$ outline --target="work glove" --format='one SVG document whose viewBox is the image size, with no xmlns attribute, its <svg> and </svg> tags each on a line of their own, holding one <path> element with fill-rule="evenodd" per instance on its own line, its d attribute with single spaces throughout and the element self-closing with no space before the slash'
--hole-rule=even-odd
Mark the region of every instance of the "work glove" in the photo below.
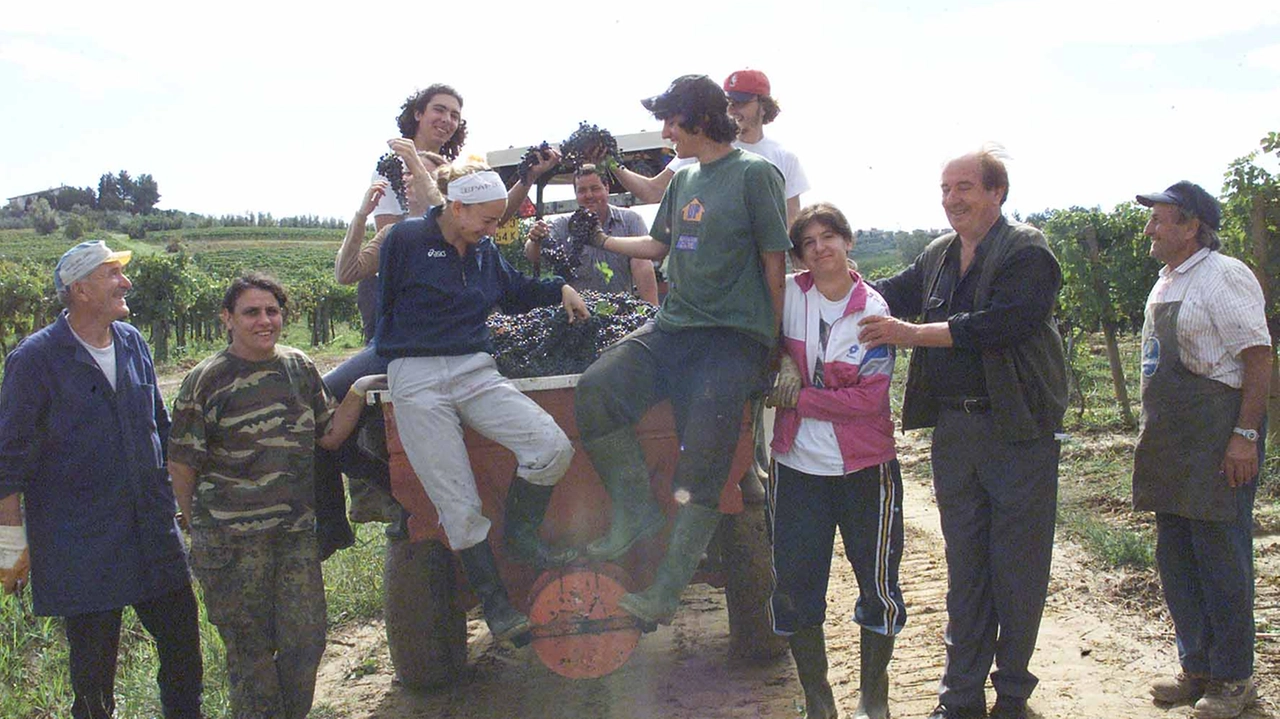
<svg viewBox="0 0 1280 719">
<path fill-rule="evenodd" d="M 0 581 L 6 594 L 13 594 L 20 590 L 27 582 L 30 566 L 24 526 L 13 526 L 5 525 L 0 527 Z"/>
<path fill-rule="evenodd" d="M 789 355 L 784 353 L 780 359 L 778 372 L 773 387 L 766 398 L 766 405 L 771 407 L 784 408 L 793 408 L 797 405 L 799 395 L 802 385 L 802 377 L 799 367 Z"/>
</svg>

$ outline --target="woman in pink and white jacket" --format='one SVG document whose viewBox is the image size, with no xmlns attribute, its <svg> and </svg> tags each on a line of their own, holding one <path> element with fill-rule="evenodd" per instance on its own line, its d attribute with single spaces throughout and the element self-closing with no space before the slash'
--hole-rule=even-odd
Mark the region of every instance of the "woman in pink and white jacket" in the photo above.
<svg viewBox="0 0 1280 719">
<path fill-rule="evenodd" d="M 784 356 L 769 402 L 777 408 L 772 446 L 774 463 L 769 499 L 773 528 L 775 587 L 772 604 L 775 632 L 787 636 L 805 694 L 807 717 L 836 717 L 836 709 L 828 680 L 823 626 L 835 531 L 838 526 L 861 591 L 853 616 L 861 626 L 861 691 L 854 717 L 887 717 L 888 666 L 895 637 L 905 624 L 906 614 L 897 578 L 903 545 L 902 482 L 894 444 L 889 394 L 894 358 L 891 346 L 867 348 L 858 341 L 859 321 L 867 315 L 890 315 L 886 301 L 862 279 L 847 257 L 855 239 L 845 216 L 831 204 L 820 203 L 803 208 L 790 228 L 793 255 L 808 269 L 787 277 L 782 326 Z"/>
</svg>

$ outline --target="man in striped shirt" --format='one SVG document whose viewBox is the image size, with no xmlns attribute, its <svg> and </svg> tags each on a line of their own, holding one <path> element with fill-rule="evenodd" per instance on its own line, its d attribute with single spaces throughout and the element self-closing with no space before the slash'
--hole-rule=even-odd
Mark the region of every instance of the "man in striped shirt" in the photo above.
<svg viewBox="0 0 1280 719">
<path fill-rule="evenodd" d="M 1219 252 L 1220 209 L 1217 200 L 1199 186 L 1183 180 L 1162 192 L 1136 196 L 1138 202 L 1153 209 L 1144 233 L 1151 238 L 1150 255 L 1165 264 L 1147 300 L 1142 338 L 1142 426 L 1135 455 L 1133 489 L 1135 509 L 1156 512 L 1157 539 L 1156 560 L 1165 597 L 1173 622 L 1181 669 L 1172 677 L 1155 681 L 1150 690 L 1157 703 L 1193 703 L 1197 719 L 1228 719 L 1240 715 L 1257 695 L 1252 680 L 1254 632 L 1252 550 L 1252 511 L 1258 471 L 1264 452 L 1265 413 L 1272 359 L 1263 292 L 1248 266 Z"/>
</svg>

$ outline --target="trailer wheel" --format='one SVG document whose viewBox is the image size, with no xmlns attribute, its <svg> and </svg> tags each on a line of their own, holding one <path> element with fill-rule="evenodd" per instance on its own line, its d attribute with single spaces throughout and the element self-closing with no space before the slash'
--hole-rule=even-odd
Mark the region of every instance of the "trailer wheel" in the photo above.
<svg viewBox="0 0 1280 719">
<path fill-rule="evenodd" d="M 455 572 L 451 552 L 440 542 L 430 540 L 418 542 L 388 539 L 384 567 L 384 613 L 389 652 L 399 680 L 405 687 L 415 690 L 427 690 L 453 683 L 464 675 L 466 667 L 466 615 L 456 601 Z"/>
<path fill-rule="evenodd" d="M 728 541 L 724 545 L 727 572 L 725 589 L 730 628 L 730 653 L 734 659 L 752 662 L 765 662 L 778 657 L 787 651 L 786 639 L 773 633 L 769 607 L 772 585 L 772 554 L 763 503 L 747 503 L 742 514 L 725 516 L 722 528 Z"/>
</svg>

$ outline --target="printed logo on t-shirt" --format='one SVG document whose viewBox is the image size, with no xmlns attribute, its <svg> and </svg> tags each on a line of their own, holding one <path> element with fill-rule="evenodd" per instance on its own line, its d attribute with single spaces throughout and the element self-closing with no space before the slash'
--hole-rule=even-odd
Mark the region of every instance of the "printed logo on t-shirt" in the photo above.
<svg viewBox="0 0 1280 719">
<path fill-rule="evenodd" d="M 700 223 L 706 208 L 696 197 L 683 207 L 681 211 L 681 216 L 684 221 L 691 222 Z"/>
<path fill-rule="evenodd" d="M 1152 377 L 1159 367 L 1161 349 L 1159 339 L 1154 336 L 1145 341 L 1142 350 L 1142 357 L 1141 368 L 1142 374 L 1146 377 Z"/>
</svg>

